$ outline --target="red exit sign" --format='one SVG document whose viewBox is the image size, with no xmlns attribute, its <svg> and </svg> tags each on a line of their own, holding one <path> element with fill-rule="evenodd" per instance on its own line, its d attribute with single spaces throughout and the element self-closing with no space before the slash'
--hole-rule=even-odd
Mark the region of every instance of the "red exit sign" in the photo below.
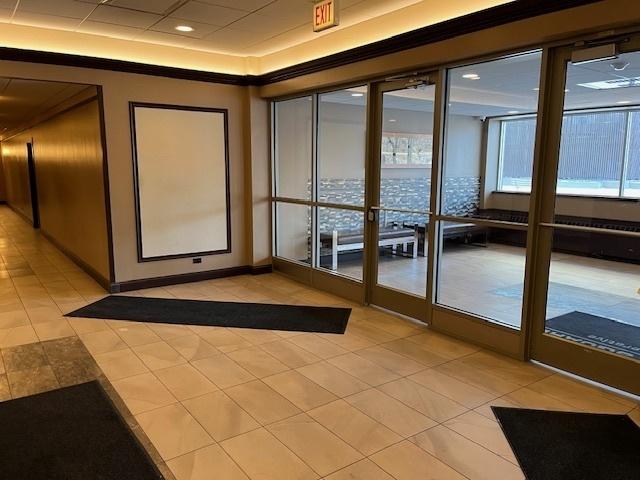
<svg viewBox="0 0 640 480">
<path fill-rule="evenodd" d="M 317 32 L 338 25 L 337 4 L 337 0 L 323 0 L 314 4 L 313 9 L 313 30 Z"/>
</svg>

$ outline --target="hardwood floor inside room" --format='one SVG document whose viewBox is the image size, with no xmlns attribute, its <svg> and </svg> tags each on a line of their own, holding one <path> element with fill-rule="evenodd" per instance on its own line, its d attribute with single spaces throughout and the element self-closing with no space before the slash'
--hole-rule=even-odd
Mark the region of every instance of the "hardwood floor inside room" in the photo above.
<svg viewBox="0 0 640 480">
<path fill-rule="evenodd" d="M 67 313 L 108 294 L 94 281 L 12 211 L 0 206 L 0 395 L 2 401 L 86 380 L 78 371 L 75 375 L 46 361 L 67 344 L 83 350 L 84 369 L 104 378 L 123 401 L 123 410 L 149 441 L 157 464 L 166 465 L 165 474 L 178 480 L 251 480 L 280 479 L 378 480 L 453 479 L 520 479 L 525 478 L 489 406 L 493 405 L 609 413 L 628 413 L 640 425 L 640 406 L 636 401 L 564 376 L 534 364 L 520 362 L 433 332 L 425 326 L 309 288 L 277 274 L 243 276 L 130 292 L 125 295 L 190 299 L 344 306 L 354 309 L 345 335 L 341 335 L 143 323 L 63 317 Z"/>
</svg>

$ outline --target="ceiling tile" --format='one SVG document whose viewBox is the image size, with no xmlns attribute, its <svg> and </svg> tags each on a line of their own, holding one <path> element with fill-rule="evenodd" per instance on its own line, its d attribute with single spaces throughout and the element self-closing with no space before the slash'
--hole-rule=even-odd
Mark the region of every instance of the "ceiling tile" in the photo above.
<svg viewBox="0 0 640 480">
<path fill-rule="evenodd" d="M 159 15 L 147 13 L 105 5 L 99 5 L 89 18 L 91 20 L 119 25 L 140 28 L 148 28 L 163 17 Z"/>
<path fill-rule="evenodd" d="M 228 49 L 234 47 L 234 46 L 240 49 L 265 40 L 270 35 L 260 32 L 252 32 L 244 30 L 239 30 L 232 27 L 225 27 L 207 36 L 202 41 L 210 45 L 216 45 L 223 46 Z"/>
<path fill-rule="evenodd" d="M 158 14 L 163 14 L 172 6 L 179 3 L 179 0 L 111 0 L 110 5 L 138 10 Z"/>
<path fill-rule="evenodd" d="M 249 12 L 252 12 L 269 4 L 275 0 L 199 0 L 205 3 L 226 7 L 237 9 Z M 299 0 L 304 2 L 306 0 Z"/>
<path fill-rule="evenodd" d="M 86 20 L 77 28 L 77 32 L 99 35 L 123 39 L 133 39 L 141 34 L 144 30 L 144 29 L 106 23 Z"/>
<path fill-rule="evenodd" d="M 185 48 L 190 48 L 194 42 L 195 39 L 179 35 L 175 35 L 168 33 L 153 31 L 144 31 L 136 40 L 150 43 Z"/>
<path fill-rule="evenodd" d="M 165 18 L 150 29 L 157 32 L 163 32 L 177 36 L 196 38 L 202 38 L 219 29 L 220 26 L 213 25 L 191 21 L 187 21 L 174 18 Z M 180 25 L 187 25 L 195 29 L 191 32 L 179 32 L 174 28 Z"/>
<path fill-rule="evenodd" d="M 9 22 L 11 18 L 13 13 L 13 9 L 7 9 L 4 8 L 0 9 L 0 22 Z"/>
<path fill-rule="evenodd" d="M 255 32 L 260 32 L 274 36 L 295 28 L 301 25 L 300 21 L 292 18 L 267 16 L 258 12 L 249 15 L 233 23 L 233 29 L 244 30 Z M 311 21 L 309 21 L 309 27 L 311 30 Z"/>
<path fill-rule="evenodd" d="M 243 11 L 212 5 L 198 1 L 191 1 L 186 4 L 175 11 L 171 16 L 172 17 L 219 26 L 225 26 L 247 14 Z"/>
<path fill-rule="evenodd" d="M 17 11 L 12 19 L 12 23 L 22 25 L 62 30 L 73 30 L 80 24 L 81 19 L 42 14 L 27 12 L 23 12 Z"/>
<path fill-rule="evenodd" d="M 71 0 L 58 0 L 54 1 L 48 0 L 21 0 L 16 13 L 25 12 L 47 15 L 53 15 L 61 17 L 77 18 L 80 19 L 84 18 L 93 10 L 94 6 L 84 3 Z"/>
<path fill-rule="evenodd" d="M 302 0 L 276 0 L 257 12 L 264 15 L 276 16 L 279 17 L 293 18 L 299 20 L 308 21 L 311 25 L 313 8 L 312 9 L 313 2 Z"/>
</svg>

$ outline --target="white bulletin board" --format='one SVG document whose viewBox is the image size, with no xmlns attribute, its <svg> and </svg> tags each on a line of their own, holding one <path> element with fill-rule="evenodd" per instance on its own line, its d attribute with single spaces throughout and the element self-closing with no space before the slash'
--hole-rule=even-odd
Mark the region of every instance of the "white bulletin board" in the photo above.
<svg viewBox="0 0 640 480">
<path fill-rule="evenodd" d="M 231 252 L 229 188 L 228 131 L 227 110 L 140 103 L 130 103 L 137 227 L 138 258 L 140 262 L 226 253 Z"/>
</svg>

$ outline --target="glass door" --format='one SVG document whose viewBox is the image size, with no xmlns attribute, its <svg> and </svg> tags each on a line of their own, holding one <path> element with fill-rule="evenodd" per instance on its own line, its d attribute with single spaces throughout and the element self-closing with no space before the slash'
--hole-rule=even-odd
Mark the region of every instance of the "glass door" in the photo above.
<svg viewBox="0 0 640 480">
<path fill-rule="evenodd" d="M 430 204 L 434 150 L 434 118 L 436 91 L 435 83 L 429 75 L 421 75 L 399 81 L 387 82 L 379 86 L 377 107 L 375 115 L 376 126 L 370 180 L 371 206 L 367 214 L 370 225 L 370 251 L 371 266 L 369 280 L 369 302 L 426 321 L 429 309 L 427 299 L 428 247 L 430 221 Z"/>
<path fill-rule="evenodd" d="M 638 39 L 627 39 L 622 43 L 577 49 L 573 48 L 560 49 L 554 54 L 546 138 L 540 183 L 540 212 L 538 257 L 534 295 L 535 301 L 531 356 L 543 362 L 640 395 L 640 50 Z"/>
</svg>

